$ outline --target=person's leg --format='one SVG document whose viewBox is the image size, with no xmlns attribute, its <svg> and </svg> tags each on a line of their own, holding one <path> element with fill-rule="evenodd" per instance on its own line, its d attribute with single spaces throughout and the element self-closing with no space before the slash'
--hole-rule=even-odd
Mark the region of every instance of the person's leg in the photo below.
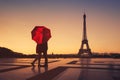
<svg viewBox="0 0 120 80">
<path fill-rule="evenodd" d="M 31 63 L 32 65 L 33 67 L 38 58 L 38 55 L 36 55 L 36 56 L 32 63 Z"/>
<path fill-rule="evenodd" d="M 41 51 L 38 56 L 38 67 L 40 67 L 41 55 Z"/>
<path fill-rule="evenodd" d="M 44 51 L 43 53 L 45 60 L 45 66 L 48 66 L 48 62 L 47 51 Z"/>
</svg>

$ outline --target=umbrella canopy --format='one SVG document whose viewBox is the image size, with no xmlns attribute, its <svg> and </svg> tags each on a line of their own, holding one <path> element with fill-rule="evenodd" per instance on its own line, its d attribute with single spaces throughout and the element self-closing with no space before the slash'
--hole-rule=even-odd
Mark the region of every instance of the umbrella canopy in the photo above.
<svg viewBox="0 0 120 80">
<path fill-rule="evenodd" d="M 51 37 L 51 34 L 50 29 L 49 29 L 44 26 L 34 26 L 36 27 L 32 30 L 31 35 L 32 33 L 32 38 L 37 44 L 41 44 L 48 41 Z"/>
</svg>

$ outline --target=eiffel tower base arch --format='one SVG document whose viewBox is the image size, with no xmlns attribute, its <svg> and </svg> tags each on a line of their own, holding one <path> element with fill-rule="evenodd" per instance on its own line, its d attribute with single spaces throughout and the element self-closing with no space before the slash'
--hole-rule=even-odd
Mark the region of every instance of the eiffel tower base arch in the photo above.
<svg viewBox="0 0 120 80">
<path fill-rule="evenodd" d="M 91 49 L 79 49 L 79 51 L 78 55 L 81 57 L 91 57 L 92 56 Z"/>
</svg>

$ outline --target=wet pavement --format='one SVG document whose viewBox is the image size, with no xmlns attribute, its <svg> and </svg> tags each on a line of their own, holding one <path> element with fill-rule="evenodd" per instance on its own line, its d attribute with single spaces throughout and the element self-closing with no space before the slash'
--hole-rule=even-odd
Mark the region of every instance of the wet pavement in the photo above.
<svg viewBox="0 0 120 80">
<path fill-rule="evenodd" d="M 120 80 L 120 59 L 101 58 L 79 58 L 81 59 L 75 58 L 69 58 L 63 59 L 65 58 L 53 59 L 49 59 L 48 62 L 48 67 L 43 66 L 39 67 L 38 67 L 36 62 L 35 67 L 32 67 L 30 63 L 33 61 L 33 58 L 0 58 L 0 80 Z M 44 63 L 44 59 L 42 59 L 41 62 L 42 66 Z"/>
</svg>

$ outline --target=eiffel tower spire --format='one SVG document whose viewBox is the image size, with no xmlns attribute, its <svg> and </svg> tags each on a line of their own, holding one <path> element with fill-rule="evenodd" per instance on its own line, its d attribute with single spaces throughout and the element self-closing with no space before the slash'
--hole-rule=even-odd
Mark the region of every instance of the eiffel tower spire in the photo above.
<svg viewBox="0 0 120 80">
<path fill-rule="evenodd" d="M 84 22 L 83 20 L 83 40 L 87 40 L 86 27 L 86 14 L 84 12 L 83 18 Z"/>
<path fill-rule="evenodd" d="M 87 35 L 86 31 L 87 33 L 86 28 L 86 14 L 84 12 L 83 19 L 83 34 L 81 47 L 79 50 L 78 54 L 80 55 L 86 53 L 88 53 L 88 55 L 92 55 L 91 50 L 89 47 L 88 41 L 87 39 Z M 84 49 L 84 45 L 86 45 L 86 49 Z"/>
</svg>

